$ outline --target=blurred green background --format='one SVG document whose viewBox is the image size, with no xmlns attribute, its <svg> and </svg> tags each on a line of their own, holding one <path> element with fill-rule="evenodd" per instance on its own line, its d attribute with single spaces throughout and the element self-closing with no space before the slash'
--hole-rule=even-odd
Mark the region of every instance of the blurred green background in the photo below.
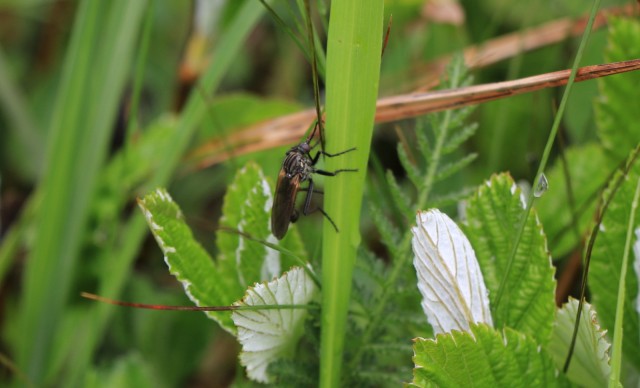
<svg viewBox="0 0 640 388">
<path fill-rule="evenodd" d="M 207 142 L 224 139 L 246 125 L 300 110 L 313 104 L 310 70 L 295 42 L 275 24 L 257 0 L 222 2 L 126 1 L 1 0 L 0 9 L 0 385 L 83 386 L 225 386 L 243 373 L 236 360 L 238 344 L 201 313 L 143 311 L 96 304 L 79 298 L 80 291 L 96 292 L 109 297 L 156 304 L 190 304 L 176 281 L 167 272 L 160 251 L 148 233 L 134 200 L 159 186 L 167 186 L 204 245 L 215 255 L 214 233 L 228 180 L 248 160 L 256 160 L 274 181 L 287 145 L 240 157 L 203 169 L 193 169 L 183 157 Z M 385 14 L 393 16 L 393 24 L 382 64 L 381 97 L 417 90 L 423 69 L 430 61 L 511 32 L 522 31 L 553 19 L 583 16 L 590 6 L 579 0 L 514 2 L 502 0 L 387 0 Z M 445 192 L 480 183 L 495 171 L 509 171 L 517 179 L 532 180 L 561 92 L 551 89 L 481 105 L 472 118 L 480 124 L 478 132 L 463 149 L 480 154 L 476 163 L 437 189 Z M 476 83 L 495 82 L 569 68 L 579 40 L 570 39 L 472 71 Z M 568 145 L 583 144 L 596 137 L 591 105 L 597 91 L 596 82 L 576 84 L 561 131 Z M 398 137 L 394 127 L 410 138 L 416 120 L 404 120 L 376 128 L 372 150 L 383 166 L 401 174 L 395 151 Z M 605 29 L 592 33 L 583 64 L 604 63 Z M 317 253 L 320 242 L 314 238 L 322 217 L 309 217 L 297 223 L 309 252 Z M 271 2 L 286 22 L 295 23 L 281 0 Z M 374 232 L 363 234 L 364 244 L 376 249 Z M 603 8 L 629 3 L 625 1 L 603 1 Z M 193 88 L 194 81 L 202 74 L 203 87 Z M 372 229 L 365 216 L 363 231 Z M 446 10 L 443 18 L 435 10 Z"/>
</svg>

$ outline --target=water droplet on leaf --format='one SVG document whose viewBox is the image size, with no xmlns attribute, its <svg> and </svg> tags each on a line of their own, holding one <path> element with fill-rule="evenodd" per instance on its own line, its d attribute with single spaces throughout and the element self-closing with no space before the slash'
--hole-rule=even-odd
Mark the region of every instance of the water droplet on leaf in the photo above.
<svg viewBox="0 0 640 388">
<path fill-rule="evenodd" d="M 536 185 L 533 193 L 536 198 L 540 198 L 548 189 L 548 181 L 544 173 L 542 173 L 538 179 L 538 181 Z"/>
</svg>

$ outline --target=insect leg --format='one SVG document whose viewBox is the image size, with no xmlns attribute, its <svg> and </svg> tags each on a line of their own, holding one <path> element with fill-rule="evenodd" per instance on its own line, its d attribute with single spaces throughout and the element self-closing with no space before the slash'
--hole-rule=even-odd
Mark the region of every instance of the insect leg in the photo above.
<svg viewBox="0 0 640 388">
<path fill-rule="evenodd" d="M 341 169 L 333 171 L 318 170 L 314 170 L 314 173 L 325 176 L 335 176 L 339 173 L 342 172 L 356 172 L 359 170 L 357 169 Z"/>
<path fill-rule="evenodd" d="M 310 211 L 311 199 L 311 193 L 315 192 L 313 189 L 314 185 L 312 179 L 309 179 L 309 185 L 307 189 L 307 194 L 305 199 L 305 203 L 303 209 L 303 213 L 305 216 L 310 214 L 316 211 L 320 211 L 327 220 L 331 223 L 337 233 L 339 231 L 335 223 L 327 213 L 321 207 L 317 207 Z"/>
<path fill-rule="evenodd" d="M 312 156 L 312 165 L 316 164 L 321 154 L 329 157 L 333 157 L 345 154 L 346 153 L 356 150 L 356 146 L 352 148 L 348 149 L 338 153 L 332 154 L 322 150 L 319 150 L 313 158 Z"/>
<path fill-rule="evenodd" d="M 333 154 L 327 152 L 323 150 L 320 150 L 319 153 L 321 153 L 325 155 L 325 156 L 332 157 L 338 156 L 352 151 L 356 150 L 356 147 L 353 147 L 346 150 Z"/>
<path fill-rule="evenodd" d="M 314 190 L 316 189 L 312 190 L 312 192 L 318 194 L 322 194 L 323 196 L 324 192 L 321 190 Z M 309 188 L 300 188 L 299 191 L 308 192 L 309 190 Z"/>
</svg>

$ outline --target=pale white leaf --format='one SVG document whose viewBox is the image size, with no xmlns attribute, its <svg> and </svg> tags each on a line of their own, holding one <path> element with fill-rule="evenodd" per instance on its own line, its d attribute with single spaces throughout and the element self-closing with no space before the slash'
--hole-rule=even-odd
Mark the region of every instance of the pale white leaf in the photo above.
<svg viewBox="0 0 640 388">
<path fill-rule="evenodd" d="M 606 387 L 610 370 L 608 351 L 611 345 L 606 338 L 606 330 L 602 330 L 597 320 L 596 312 L 593 306 L 585 302 L 581 313 L 581 317 L 577 339 L 567 376 L 573 383 L 586 387 Z M 568 302 L 558 311 L 551 340 L 547 348 L 558 368 L 563 368 L 573 333 L 579 301 L 570 297 Z"/>
<path fill-rule="evenodd" d="M 283 308 L 281 309 L 246 310 L 233 311 L 232 318 L 238 329 L 237 337 L 242 347 L 240 358 L 241 364 L 246 367 L 247 375 L 253 380 L 265 383 L 269 382 L 267 371 L 269 364 L 277 359 L 290 357 L 298 340 L 303 332 L 303 322 L 308 310 L 301 308 Z M 237 305 L 258 306 L 289 305 L 305 305 L 310 302 L 316 291 L 315 285 L 304 269 L 297 267 L 285 273 L 280 277 L 268 283 L 260 283 L 248 289 L 247 294 Z"/>
<path fill-rule="evenodd" d="M 414 266 L 417 273 L 419 290 L 422 295 L 422 306 L 435 334 L 448 332 L 452 330 L 469 331 L 469 324 L 480 322 L 493 326 L 487 290 L 474 251 L 467 238 L 456 224 L 445 214 L 436 209 L 419 212 L 416 218 L 417 224 L 412 230 L 413 236 Z"/>
</svg>

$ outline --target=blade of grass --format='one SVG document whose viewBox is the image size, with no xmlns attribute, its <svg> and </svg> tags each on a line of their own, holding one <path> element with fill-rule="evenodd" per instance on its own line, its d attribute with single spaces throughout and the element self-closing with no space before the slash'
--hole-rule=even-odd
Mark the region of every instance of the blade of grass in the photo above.
<svg viewBox="0 0 640 388">
<path fill-rule="evenodd" d="M 21 144 L 22 151 L 31 156 L 28 158 L 23 158 L 22 162 L 26 164 L 25 169 L 34 178 L 38 177 L 43 167 L 43 135 L 39 129 L 28 107 L 27 100 L 20 90 L 10 73 L 9 65 L 5 59 L 5 53 L 0 46 L 0 104 L 10 124 L 6 129 L 15 133 L 14 135 Z"/>
<path fill-rule="evenodd" d="M 618 292 L 616 310 L 614 335 L 611 352 L 611 372 L 608 385 L 610 387 L 617 387 L 621 386 L 622 350 L 622 346 L 623 332 L 622 328 L 624 319 L 624 304 L 626 299 L 625 295 L 626 289 L 626 275 L 628 266 L 629 254 L 631 249 L 634 227 L 635 217 L 638 205 L 640 194 L 640 178 L 637 183 L 631 207 L 627 229 L 624 252 L 620 274 L 620 281 L 618 285 Z"/>
<path fill-rule="evenodd" d="M 159 169 L 142 190 L 149 191 L 157 187 L 166 186 L 169 182 L 187 148 L 191 139 L 206 113 L 206 103 L 199 94 L 199 90 L 206 90 L 213 95 L 224 75 L 243 46 L 244 42 L 264 11 L 264 7 L 256 6 L 253 2 L 249 1 L 244 4 L 223 34 L 213 54 L 215 59 L 190 97 L 179 120 L 178 128 L 171 142 L 172 148 L 163 151 L 165 156 Z M 101 295 L 117 297 L 125 284 L 131 265 L 148 231 L 144 217 L 136 212 L 122 228 L 122 234 L 126 237 L 122 246 L 110 253 L 107 267 L 97 293 Z M 74 364 L 75 382 L 89 361 L 105 330 L 114 306 L 100 304 L 92 307 L 86 318 L 85 327 L 91 328 L 79 343 L 80 347 L 74 356 Z"/>
<path fill-rule="evenodd" d="M 80 4 L 67 54 L 50 129 L 50 141 L 47 152 L 45 172 L 39 189 L 43 192 L 41 208 L 36 223 L 36 238 L 25 270 L 24 291 L 19 317 L 22 331 L 18 346 L 18 363 L 36 384 L 41 385 L 47 371 L 51 357 L 53 340 L 69 293 L 81 243 L 84 237 L 83 231 L 97 176 L 109 144 L 109 136 L 124 86 L 130 56 L 143 2 L 113 2 L 84 2 Z M 107 24 L 116 19 L 119 23 Z"/>
<path fill-rule="evenodd" d="M 352 283 L 352 274 L 357 248 L 360 243 L 359 223 L 366 171 L 373 129 L 381 58 L 383 22 L 383 0 L 333 0 L 328 37 L 326 98 L 326 135 L 328 152 L 338 152 L 353 147 L 358 150 L 338 158 L 327 158 L 327 170 L 331 171 L 343 168 L 359 168 L 358 173 L 344 173 L 327 180 L 324 205 L 327 212 L 334 220 L 341 232 L 337 233 L 325 219 L 323 230 L 322 299 L 322 323 L 321 348 L 320 387 L 340 386 L 340 379 L 346 322 Z"/>
<path fill-rule="evenodd" d="M 531 187 L 535 187 L 542 174 L 544 173 L 554 141 L 556 137 L 560 123 L 576 77 L 578 68 L 592 28 L 600 4 L 600 0 L 594 0 L 589 19 L 575 56 L 570 75 L 553 123 L 534 181 Z M 512 247 L 509 261 L 499 287 L 492 309 L 497 309 L 504 291 L 504 288 L 524 230 L 525 225 L 535 198 L 534 194 L 534 190 L 531 190 L 528 197 L 525 212 L 521 222 L 518 226 L 518 233 Z"/>
</svg>

